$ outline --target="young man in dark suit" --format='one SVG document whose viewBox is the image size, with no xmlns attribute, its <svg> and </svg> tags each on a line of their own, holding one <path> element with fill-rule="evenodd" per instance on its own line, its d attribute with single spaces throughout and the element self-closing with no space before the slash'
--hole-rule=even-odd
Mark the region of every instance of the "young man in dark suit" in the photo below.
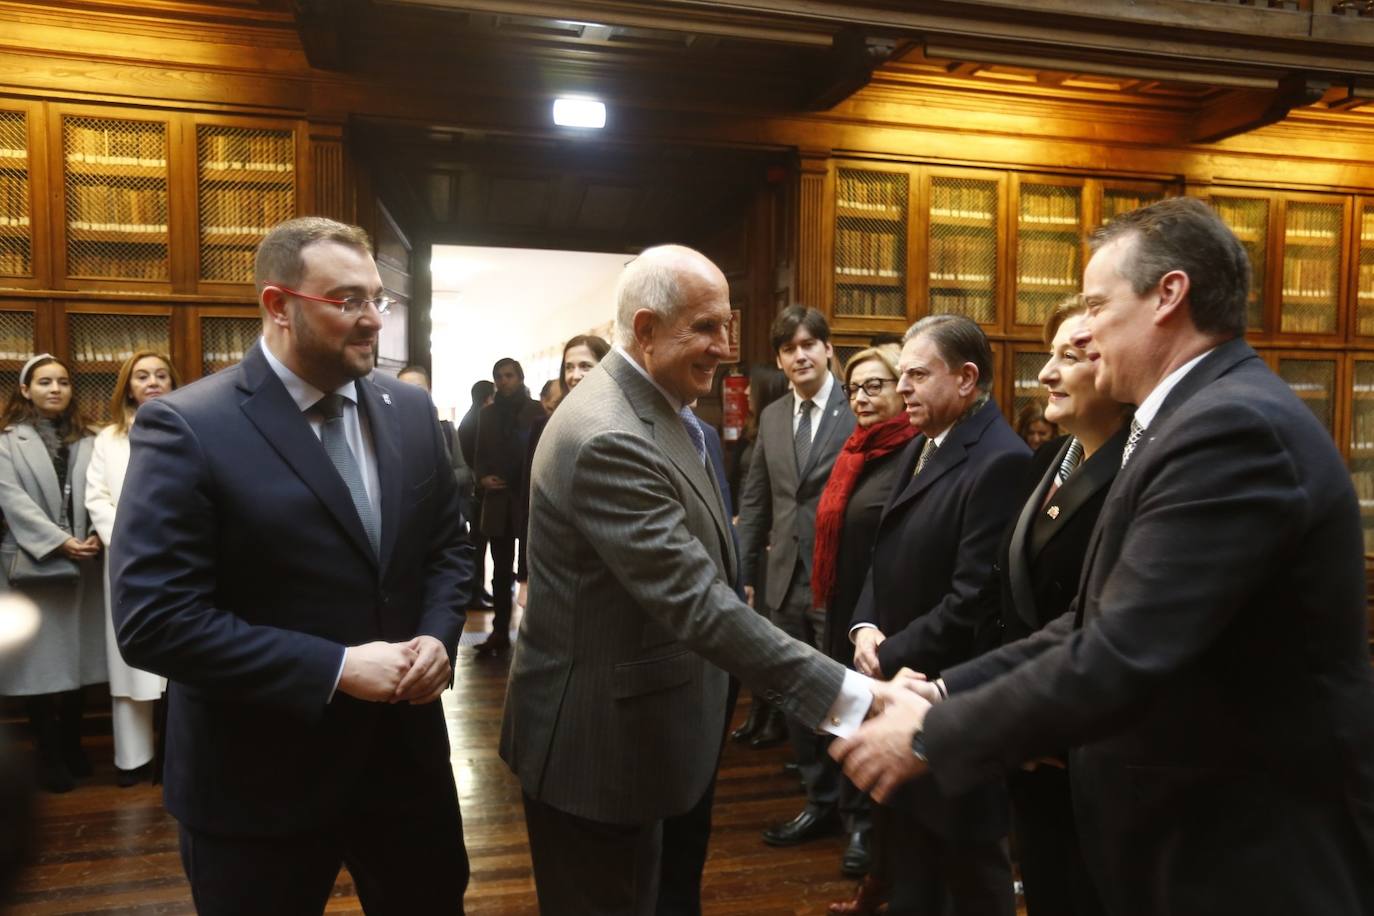
<svg viewBox="0 0 1374 916">
<path fill-rule="evenodd" d="M 112 544 L 115 626 L 126 659 L 170 678 L 164 802 L 181 826 L 181 855 L 200 914 L 302 914 L 322 912 L 341 864 L 346 862 L 367 913 L 460 914 L 469 871 L 439 694 L 448 686 L 469 592 L 472 553 L 463 536 L 455 481 L 430 399 L 414 387 L 370 375 L 387 300 L 364 231 L 329 220 L 305 217 L 276 226 L 258 247 L 255 270 L 264 335 L 237 366 L 144 406 L 131 430 L 131 459 Z"/>
<path fill-rule="evenodd" d="M 1243 245 L 1202 201 L 1178 197 L 1126 214 L 1096 232 L 1083 287 L 1099 364 L 1096 387 L 1116 401 L 1139 404 L 1114 483 L 1090 541 L 1075 609 L 1034 636 L 948 672 L 835 748 L 856 780 L 881 795 L 930 767 L 941 787 L 957 792 L 1035 757 L 1069 745 L 1072 793 L 1088 867 L 1112 914 L 1207 913 L 1374 913 L 1374 692 L 1368 656 L 1362 533 L 1353 486 L 1328 433 L 1243 339 L 1250 269 Z"/>
</svg>

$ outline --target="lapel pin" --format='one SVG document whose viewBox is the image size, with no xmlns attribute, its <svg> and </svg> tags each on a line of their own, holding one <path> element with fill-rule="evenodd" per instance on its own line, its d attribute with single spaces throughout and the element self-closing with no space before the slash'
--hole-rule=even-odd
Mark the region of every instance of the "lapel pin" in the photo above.
<svg viewBox="0 0 1374 916">
<path fill-rule="evenodd" d="M 1057 519 L 1060 513 L 1060 508 L 1056 505 L 1052 505 L 1047 511 L 1048 516 L 1052 519 Z"/>
<path fill-rule="evenodd" d="M 381 396 L 384 403 L 389 406 L 392 402 L 391 397 L 388 392 L 382 392 Z"/>
</svg>

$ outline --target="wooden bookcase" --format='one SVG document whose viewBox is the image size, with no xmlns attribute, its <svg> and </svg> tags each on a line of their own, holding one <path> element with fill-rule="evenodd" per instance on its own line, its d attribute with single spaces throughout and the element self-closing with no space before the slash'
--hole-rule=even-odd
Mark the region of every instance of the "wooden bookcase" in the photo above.
<svg viewBox="0 0 1374 916">
<path fill-rule="evenodd" d="M 120 362 L 137 349 L 152 348 L 172 355 L 184 379 L 191 380 L 236 362 L 261 331 L 252 283 L 252 260 L 257 244 L 272 224 L 305 211 L 311 158 L 305 122 L 294 119 L 251 117 L 67 102 L 0 98 L 0 383 L 8 383 L 31 352 L 49 350 L 73 362 L 80 400 L 94 417 L 103 418 Z"/>
</svg>

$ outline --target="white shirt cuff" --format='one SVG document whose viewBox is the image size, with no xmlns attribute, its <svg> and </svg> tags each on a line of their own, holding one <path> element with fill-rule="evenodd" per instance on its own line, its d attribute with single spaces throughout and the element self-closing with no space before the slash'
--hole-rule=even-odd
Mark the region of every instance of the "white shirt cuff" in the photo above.
<svg viewBox="0 0 1374 916">
<path fill-rule="evenodd" d="M 863 723 L 873 702 L 872 679 L 855 671 L 846 669 L 841 691 L 819 729 L 840 738 L 850 738 Z"/>
<path fill-rule="evenodd" d="M 334 683 L 327 700 L 327 704 L 331 703 L 338 689 L 346 661 L 348 649 L 344 647 L 339 666 Z"/>
<path fill-rule="evenodd" d="M 859 630 L 867 628 L 876 628 L 876 625 L 868 622 L 863 622 L 854 625 L 849 631 L 848 636 L 852 644 L 855 642 L 855 635 Z"/>
</svg>

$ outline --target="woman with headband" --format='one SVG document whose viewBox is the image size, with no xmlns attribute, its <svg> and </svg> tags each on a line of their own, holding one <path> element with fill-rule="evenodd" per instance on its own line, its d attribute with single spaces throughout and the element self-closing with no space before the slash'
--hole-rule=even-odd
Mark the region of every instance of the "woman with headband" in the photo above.
<svg viewBox="0 0 1374 916">
<path fill-rule="evenodd" d="M 0 507 L 6 523 L 0 546 L 0 564 L 13 589 L 29 597 L 40 609 L 38 634 L 0 670 L 0 695 L 25 696 L 36 743 L 38 784 L 50 792 L 71 791 L 77 778 L 91 775 L 90 762 L 81 746 L 82 687 L 107 681 L 102 577 L 97 561 L 102 546 L 90 528 L 85 505 L 86 475 L 94 441 L 74 395 L 72 373 L 62 361 L 47 353 L 32 357 L 21 370 L 19 384 L 6 405 L 0 430 Z"/>
<path fill-rule="evenodd" d="M 85 503 L 92 525 L 105 545 L 110 545 L 117 507 L 130 455 L 128 432 L 139 406 L 178 387 L 181 381 L 169 357 L 151 350 L 142 350 L 129 357 L 121 366 L 109 407 L 111 423 L 96 437 L 86 477 Z M 117 785 L 128 788 L 153 775 L 152 762 L 155 755 L 154 707 L 167 685 L 163 677 L 131 667 L 125 663 L 117 647 L 110 613 L 108 555 L 105 568 L 107 661 L 109 669 L 116 776 Z"/>
</svg>

